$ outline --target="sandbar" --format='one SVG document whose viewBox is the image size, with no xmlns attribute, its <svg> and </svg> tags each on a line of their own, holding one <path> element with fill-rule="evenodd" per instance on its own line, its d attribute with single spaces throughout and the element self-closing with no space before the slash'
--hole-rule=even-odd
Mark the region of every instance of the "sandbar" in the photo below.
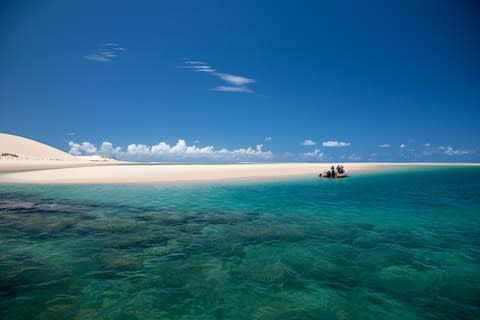
<svg viewBox="0 0 480 320">
<path fill-rule="evenodd" d="M 72 162 L 32 161 L 28 164 L 13 160 L 11 161 L 0 161 L 0 183 L 17 184 L 141 184 L 189 182 L 231 181 L 277 179 L 285 179 L 299 177 L 309 177 L 316 178 L 320 172 L 330 167 L 329 163 L 246 163 L 224 164 L 152 164 L 130 163 L 98 163 Z M 478 164 L 458 163 L 363 163 L 346 163 L 345 167 L 351 175 L 415 166 L 478 166 Z"/>
</svg>

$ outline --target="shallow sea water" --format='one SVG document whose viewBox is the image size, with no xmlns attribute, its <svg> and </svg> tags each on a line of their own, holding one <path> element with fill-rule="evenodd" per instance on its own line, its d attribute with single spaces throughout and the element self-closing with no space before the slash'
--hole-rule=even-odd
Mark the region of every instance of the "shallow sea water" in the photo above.
<svg viewBox="0 0 480 320">
<path fill-rule="evenodd" d="M 452 168 L 434 167 L 354 176 L 344 180 L 308 179 L 285 181 L 228 183 L 185 185 L 98 185 L 68 186 L 0 185 L 0 319 L 404 319 L 480 319 L 480 168 Z"/>
</svg>

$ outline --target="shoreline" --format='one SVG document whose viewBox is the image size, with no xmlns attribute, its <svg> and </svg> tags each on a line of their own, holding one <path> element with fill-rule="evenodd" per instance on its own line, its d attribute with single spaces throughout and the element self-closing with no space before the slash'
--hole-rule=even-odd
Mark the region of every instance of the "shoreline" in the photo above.
<svg viewBox="0 0 480 320">
<path fill-rule="evenodd" d="M 91 161 L 83 160 L 73 161 L 51 160 L 28 160 L 24 159 L 12 160 L 0 159 L 0 175 L 6 173 L 26 172 L 30 171 L 45 170 L 49 170 L 69 168 L 92 167 L 98 166 L 119 165 L 125 164 L 126 162 Z"/>
<path fill-rule="evenodd" d="M 329 168 L 332 163 L 240 163 L 218 164 L 212 163 L 206 164 L 166 163 L 139 163 L 123 162 L 119 163 L 105 162 L 36 161 L 32 160 L 5 160 L 0 162 L 0 184 L 150 184 L 173 183 L 204 183 L 211 182 L 280 180 L 302 177 L 317 177 L 320 172 Z M 480 163 L 343 163 L 350 174 L 361 174 L 371 172 L 381 172 L 387 170 L 406 169 L 413 166 L 418 167 L 480 167 Z"/>
</svg>

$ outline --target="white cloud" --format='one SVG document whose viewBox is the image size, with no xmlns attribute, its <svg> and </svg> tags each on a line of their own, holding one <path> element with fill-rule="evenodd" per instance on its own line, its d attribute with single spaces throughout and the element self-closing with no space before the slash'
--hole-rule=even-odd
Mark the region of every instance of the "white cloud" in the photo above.
<svg viewBox="0 0 480 320">
<path fill-rule="evenodd" d="M 378 146 L 381 148 L 388 148 L 392 146 L 389 144 L 382 144 Z"/>
<path fill-rule="evenodd" d="M 471 150 L 454 149 L 452 146 L 449 146 L 445 147 L 442 146 L 438 148 L 446 155 L 451 156 L 465 155 L 473 153 Z"/>
<path fill-rule="evenodd" d="M 113 144 L 109 142 L 102 142 L 102 143 L 98 151 L 99 154 L 104 156 L 111 157 L 115 157 L 122 152 L 122 151 L 121 147 L 113 147 Z"/>
<path fill-rule="evenodd" d="M 248 93 L 252 93 L 252 90 L 249 89 L 245 87 L 224 86 L 219 86 L 212 89 L 213 91 L 228 92 Z"/>
<path fill-rule="evenodd" d="M 428 148 L 432 146 L 431 145 L 430 143 L 426 143 L 425 142 L 424 147 Z"/>
<path fill-rule="evenodd" d="M 202 61 L 195 61 L 191 60 L 187 60 L 183 62 L 188 65 L 206 65 L 206 63 Z"/>
<path fill-rule="evenodd" d="M 202 61 L 186 60 L 184 63 L 183 68 L 191 69 L 196 72 L 202 72 L 210 74 L 216 77 L 225 82 L 227 85 L 218 86 L 210 90 L 215 91 L 237 93 L 251 93 L 254 91 L 247 86 L 257 81 L 253 79 L 242 76 L 230 74 L 222 72 L 218 72 L 208 64 Z"/>
<path fill-rule="evenodd" d="M 304 141 L 301 144 L 304 146 L 312 146 L 316 145 L 316 142 L 312 140 L 308 139 Z"/>
<path fill-rule="evenodd" d="M 406 147 L 406 145 L 402 143 L 399 147 L 402 149 Z"/>
<path fill-rule="evenodd" d="M 101 54 L 88 54 L 90 55 L 86 55 L 84 58 L 88 60 L 100 62 L 107 62 L 111 61 L 111 57 L 107 57 Z"/>
<path fill-rule="evenodd" d="M 70 149 L 70 153 L 76 155 L 89 155 L 96 154 L 119 159 L 132 160 L 166 161 L 189 160 L 218 160 L 216 161 L 227 160 L 236 161 L 249 159 L 250 160 L 262 160 L 271 159 L 274 154 L 270 151 L 263 151 L 263 144 L 259 144 L 254 148 L 249 147 L 230 150 L 225 148 L 217 150 L 212 146 L 198 147 L 195 145 L 188 145 L 185 140 L 179 139 L 175 145 L 171 145 L 165 142 L 161 142 L 155 145 L 135 144 L 128 145 L 125 152 L 121 147 L 115 147 L 109 142 L 103 142 L 98 150 L 92 143 L 84 142 L 80 144 L 73 142 L 69 142 Z"/>
<path fill-rule="evenodd" d="M 321 150 L 318 149 L 313 150 L 315 151 L 305 153 L 303 154 L 305 157 L 312 158 L 324 158 L 325 154 L 319 151 Z"/>
<path fill-rule="evenodd" d="M 146 145 L 142 144 L 130 144 L 127 148 L 127 154 L 136 154 L 134 155 L 143 154 L 148 154 L 151 152 L 151 148 Z"/>
<path fill-rule="evenodd" d="M 93 61 L 102 62 L 109 62 L 113 59 L 117 57 L 119 53 L 126 51 L 126 49 L 122 47 L 121 47 L 116 43 L 110 42 L 102 45 L 98 48 L 97 52 L 84 56 L 85 59 Z"/>
<path fill-rule="evenodd" d="M 222 155 L 226 155 L 230 157 L 238 158 L 242 158 L 259 157 L 264 159 L 268 159 L 272 157 L 273 153 L 270 151 L 266 151 L 266 152 L 262 150 L 263 146 L 262 144 L 258 144 L 255 149 L 249 148 L 251 147 L 236 149 L 231 151 L 227 149 L 223 149 L 217 152 Z"/>
<path fill-rule="evenodd" d="M 75 155 L 82 155 L 83 151 L 81 148 L 80 144 L 75 143 L 72 141 L 71 140 L 68 144 L 70 148 L 69 153 Z"/>
<path fill-rule="evenodd" d="M 244 86 L 248 84 L 253 83 L 256 81 L 242 76 L 238 76 L 230 74 L 222 73 L 216 73 L 217 76 L 224 81 L 229 83 L 235 86 Z"/>
<path fill-rule="evenodd" d="M 184 68 L 191 69 L 196 72 L 215 72 L 215 70 L 209 66 L 209 65 L 202 61 L 197 61 L 187 60 L 183 62 L 185 64 Z"/>
<path fill-rule="evenodd" d="M 324 141 L 323 143 L 322 141 L 322 146 L 325 147 L 347 147 L 351 145 L 351 143 L 350 142 L 334 141 Z"/>
<path fill-rule="evenodd" d="M 272 141 L 272 137 L 268 136 L 266 137 L 265 137 L 264 141 L 267 142 L 268 142 Z"/>
<path fill-rule="evenodd" d="M 97 147 L 89 142 L 83 142 L 80 144 L 75 143 L 71 140 L 68 144 L 70 148 L 69 154 L 70 153 L 74 155 L 89 155 L 93 154 L 97 152 Z"/>
</svg>

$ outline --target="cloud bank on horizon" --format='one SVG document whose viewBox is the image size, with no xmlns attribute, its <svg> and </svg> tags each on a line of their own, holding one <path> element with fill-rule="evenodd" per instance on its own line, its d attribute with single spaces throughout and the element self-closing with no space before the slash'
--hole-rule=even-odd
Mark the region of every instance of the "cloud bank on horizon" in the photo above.
<svg viewBox="0 0 480 320">
<path fill-rule="evenodd" d="M 225 148 L 221 149 L 217 149 L 212 146 L 198 147 L 195 145 L 188 145 L 185 140 L 179 139 L 175 145 L 171 145 L 165 142 L 161 142 L 155 145 L 135 144 L 128 145 L 126 149 L 119 147 L 114 147 L 112 143 L 107 141 L 101 143 L 99 147 L 89 142 L 76 143 L 71 140 L 68 144 L 70 148 L 69 153 L 76 156 L 89 155 L 99 155 L 124 160 L 147 161 L 186 161 L 190 160 L 213 161 L 231 161 L 254 160 L 267 160 L 273 157 L 272 151 L 263 151 L 263 144 L 257 144 L 255 148 L 249 147 L 230 150 Z"/>
<path fill-rule="evenodd" d="M 105 141 L 98 146 L 87 141 L 79 143 L 72 141 L 68 143 L 70 154 L 78 156 L 91 155 L 98 155 L 121 160 L 134 161 L 229 161 L 308 161 L 370 161 L 381 160 L 382 153 L 375 152 L 366 157 L 353 152 L 345 153 L 335 153 L 335 149 L 340 149 L 352 146 L 350 142 L 326 141 L 321 144 L 324 149 L 316 148 L 312 151 L 295 153 L 291 152 L 275 153 L 269 150 L 264 150 L 264 144 L 258 144 L 254 147 L 246 147 L 234 149 L 222 148 L 218 149 L 211 145 L 202 147 L 197 146 L 198 140 L 190 145 L 183 139 L 179 139 L 173 146 L 163 141 L 153 145 L 139 144 L 131 144 L 126 147 L 114 146 L 111 142 Z M 415 148 L 401 148 L 400 151 L 404 159 L 428 161 L 431 156 L 438 155 L 448 158 L 460 159 L 464 156 L 475 154 L 475 150 L 456 148 L 449 145 L 434 147 L 430 144 L 425 144 Z M 307 139 L 301 144 L 310 148 L 316 145 L 315 141 Z M 390 144 L 378 145 L 379 150 L 389 148 Z M 265 142 L 272 141 L 271 137 L 266 137 Z M 328 148 L 332 152 L 327 152 Z"/>
</svg>

